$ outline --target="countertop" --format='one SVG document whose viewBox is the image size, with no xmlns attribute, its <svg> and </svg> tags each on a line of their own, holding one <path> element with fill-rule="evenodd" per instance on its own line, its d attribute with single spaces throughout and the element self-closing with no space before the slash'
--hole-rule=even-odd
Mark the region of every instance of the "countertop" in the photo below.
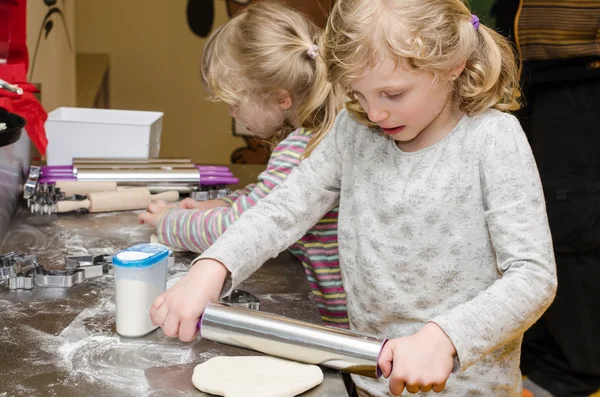
<svg viewBox="0 0 600 397">
<path fill-rule="evenodd" d="M 193 388 L 191 377 L 194 366 L 218 355 L 252 355 L 256 353 L 199 339 L 191 344 L 165 337 L 159 329 L 142 338 L 131 339 L 122 337 L 115 333 L 114 281 L 111 275 L 105 275 L 68 288 L 35 288 L 31 290 L 9 291 L 6 281 L 0 283 L 0 397 L 25 396 L 29 397 L 46 396 L 68 397 L 127 396 L 209 396 Z M 20 208 L 0 248 L 0 253 L 15 251 L 37 254 L 40 262 L 47 268 L 62 268 L 66 254 L 88 253 L 95 254 L 112 254 L 137 243 L 148 242 L 152 231 L 149 227 L 138 224 L 135 212 L 88 214 L 30 215 L 26 208 Z M 301 264 L 286 252 L 278 257 L 268 262 L 239 288 L 258 296 L 261 302 L 261 310 L 320 324 L 320 318 Z M 303 394 L 304 397 L 346 397 L 347 393 L 340 373 L 323 368 L 326 378 L 321 385 Z M 176 253 L 174 263 L 170 265 L 168 286 L 184 275 L 195 255 L 188 253 Z"/>
</svg>

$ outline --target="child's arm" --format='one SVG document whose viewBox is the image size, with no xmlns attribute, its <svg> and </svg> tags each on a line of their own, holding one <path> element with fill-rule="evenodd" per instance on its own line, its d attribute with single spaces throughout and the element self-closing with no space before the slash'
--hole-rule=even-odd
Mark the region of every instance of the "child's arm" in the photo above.
<svg viewBox="0 0 600 397">
<path fill-rule="evenodd" d="M 239 197 L 244 196 L 248 196 L 256 186 L 256 183 L 252 183 L 241 189 L 239 189 L 231 193 L 231 194 L 220 198 L 220 200 L 225 201 L 230 207 Z"/>
<path fill-rule="evenodd" d="M 180 210 L 170 211 L 164 215 L 158 223 L 157 233 L 160 242 L 173 247 L 182 248 L 193 252 L 202 253 L 216 241 L 243 213 L 269 194 L 272 190 L 285 180 L 290 173 L 299 163 L 300 157 L 310 137 L 309 134 L 294 133 L 279 144 L 270 158 L 267 168 L 259 177 L 259 182 L 249 186 L 241 192 L 229 207 L 222 207 L 200 211 Z"/>
<path fill-rule="evenodd" d="M 196 331 L 195 325 L 210 299 L 215 299 L 216 291 L 221 289 L 227 271 L 231 272 L 233 288 L 256 270 L 268 259 L 276 256 L 297 240 L 337 203 L 339 196 L 342 162 L 341 145 L 337 142 L 344 138 L 351 139 L 352 131 L 346 131 L 350 119 L 346 112 L 342 112 L 338 117 L 333 128 L 309 157 L 290 173 L 286 180 L 252 208 L 244 213 L 194 264 L 186 276 L 157 299 L 151 308 L 151 316 L 154 323 L 162 327 L 166 336 L 177 336 L 184 341 L 192 340 Z M 339 137 L 343 131 L 345 137 Z M 200 290 L 203 285 L 206 289 Z"/>
<path fill-rule="evenodd" d="M 215 208 L 231 206 L 230 205 L 229 201 L 224 200 L 225 197 L 217 199 L 202 201 L 197 201 L 193 199 L 188 197 L 183 200 L 179 203 L 179 209 L 186 209 L 207 210 Z"/>
<path fill-rule="evenodd" d="M 480 130 L 483 147 L 480 159 L 480 176 L 483 192 L 485 212 L 490 238 L 496 253 L 498 273 L 503 276 L 472 299 L 432 319 L 448 335 L 455 346 L 462 369 L 465 369 L 500 345 L 515 340 L 540 317 L 555 297 L 557 283 L 552 241 L 545 209 L 545 203 L 538 171 L 528 142 L 517 120 L 512 116 L 504 114 L 498 124 L 488 126 L 486 131 Z"/>
<path fill-rule="evenodd" d="M 231 207 L 235 200 L 241 196 L 247 196 L 254 188 L 256 184 L 254 183 L 244 187 L 246 188 L 239 189 L 226 196 L 211 200 L 203 201 L 197 201 L 191 198 L 187 198 L 181 201 L 178 208 L 184 209 L 188 209 L 207 210 L 220 207 Z"/>
</svg>

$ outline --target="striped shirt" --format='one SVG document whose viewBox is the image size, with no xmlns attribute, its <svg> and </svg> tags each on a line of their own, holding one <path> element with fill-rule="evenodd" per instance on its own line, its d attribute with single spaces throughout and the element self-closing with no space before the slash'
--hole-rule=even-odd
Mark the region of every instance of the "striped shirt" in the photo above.
<svg viewBox="0 0 600 397">
<path fill-rule="evenodd" d="M 299 128 L 293 132 L 276 147 L 269 160 L 267 168 L 258 178 L 258 182 L 222 198 L 229 206 L 206 210 L 172 210 L 162 217 L 156 230 L 161 243 L 199 253 L 204 252 L 246 211 L 267 195 L 284 180 L 299 164 L 311 137 L 311 132 Z M 323 322 L 327 325 L 343 328 L 350 328 L 346 310 L 346 294 L 343 286 L 339 263 L 337 231 L 338 208 L 336 207 L 329 212 L 298 241 L 288 249 L 302 262 Z"/>
<path fill-rule="evenodd" d="M 525 61 L 565 59 L 570 58 L 593 57 L 597 59 L 600 55 L 600 0 L 521 0 L 515 22 L 515 33 L 516 41 L 521 58 Z"/>
</svg>

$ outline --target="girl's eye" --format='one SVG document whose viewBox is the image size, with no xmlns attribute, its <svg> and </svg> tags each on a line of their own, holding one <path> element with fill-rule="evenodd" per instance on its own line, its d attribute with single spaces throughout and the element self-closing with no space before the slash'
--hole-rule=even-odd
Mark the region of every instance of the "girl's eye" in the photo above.
<svg viewBox="0 0 600 397">
<path fill-rule="evenodd" d="M 393 100 L 398 99 L 402 97 L 404 93 L 400 93 L 388 94 L 386 93 L 385 95 L 387 99 Z"/>
</svg>

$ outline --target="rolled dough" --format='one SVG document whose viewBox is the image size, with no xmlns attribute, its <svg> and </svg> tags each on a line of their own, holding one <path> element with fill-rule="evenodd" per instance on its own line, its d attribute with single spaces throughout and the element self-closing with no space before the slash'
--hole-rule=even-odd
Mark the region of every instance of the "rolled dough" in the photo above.
<svg viewBox="0 0 600 397">
<path fill-rule="evenodd" d="M 322 369 L 315 365 L 304 364 L 267 356 L 238 356 L 236 357 L 215 357 L 196 366 L 192 377 L 192 381 L 195 387 L 204 392 L 227 397 L 292 397 L 302 393 L 322 383 L 323 379 Z"/>
</svg>

